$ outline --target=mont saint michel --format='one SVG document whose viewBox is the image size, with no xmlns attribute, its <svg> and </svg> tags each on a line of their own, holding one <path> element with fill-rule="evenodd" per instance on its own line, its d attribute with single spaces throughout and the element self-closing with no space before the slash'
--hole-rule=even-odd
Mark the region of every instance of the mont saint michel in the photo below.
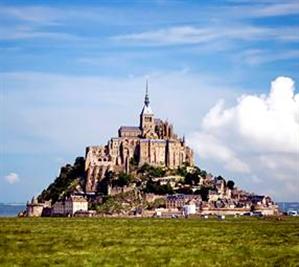
<svg viewBox="0 0 299 267">
<path fill-rule="evenodd" d="M 192 149 L 185 145 L 185 141 L 184 137 L 180 138 L 174 133 L 173 125 L 168 122 L 155 117 L 152 109 L 150 105 L 150 101 L 148 93 L 148 82 L 146 88 L 146 93 L 143 107 L 140 116 L 139 126 L 121 126 L 118 131 L 118 138 L 111 138 L 106 146 L 95 146 L 87 147 L 86 152 L 86 156 L 85 169 L 87 173 L 86 192 L 95 192 L 99 182 L 104 178 L 107 171 L 122 172 L 130 173 L 130 163 L 134 162 L 139 167 L 148 164 L 155 167 L 166 167 L 170 169 L 176 169 L 184 165 L 193 166 L 194 162 Z"/>
<path fill-rule="evenodd" d="M 27 202 L 27 209 L 20 216 L 125 216 L 159 217 L 199 215 L 240 215 L 252 212 L 262 215 L 275 215 L 279 213 L 278 207 L 268 195 L 258 195 L 244 191 L 236 186 L 234 181 L 220 176 L 216 176 L 201 169 L 194 164 L 194 154 L 192 149 L 186 145 L 185 137 L 180 137 L 175 133 L 173 125 L 156 117 L 150 104 L 148 82 L 146 82 L 146 90 L 143 106 L 140 113 L 138 126 L 120 126 L 118 130 L 118 136 L 110 139 L 106 145 L 88 146 L 84 157 L 78 157 L 73 165 L 68 164 L 61 168 L 60 174 L 53 183 L 38 196 Z"/>
</svg>

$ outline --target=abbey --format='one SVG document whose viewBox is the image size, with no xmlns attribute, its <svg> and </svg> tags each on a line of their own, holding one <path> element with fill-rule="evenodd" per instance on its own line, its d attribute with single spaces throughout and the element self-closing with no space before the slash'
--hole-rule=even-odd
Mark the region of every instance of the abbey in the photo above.
<svg viewBox="0 0 299 267">
<path fill-rule="evenodd" d="M 107 171 L 120 172 L 130 172 L 130 164 L 134 164 L 140 167 L 146 163 L 153 166 L 167 167 L 171 169 L 175 169 L 184 164 L 193 166 L 194 162 L 193 157 L 193 152 L 185 143 L 184 138 L 180 138 L 174 133 L 172 124 L 154 117 L 154 114 L 150 106 L 148 91 L 148 83 L 146 83 L 146 93 L 143 108 L 141 112 L 139 126 L 121 126 L 118 131 L 118 137 L 111 138 L 105 146 L 90 146 L 86 148 L 85 169 L 87 173 L 86 188 L 86 192 L 95 192 L 99 181 L 104 178 Z"/>
</svg>

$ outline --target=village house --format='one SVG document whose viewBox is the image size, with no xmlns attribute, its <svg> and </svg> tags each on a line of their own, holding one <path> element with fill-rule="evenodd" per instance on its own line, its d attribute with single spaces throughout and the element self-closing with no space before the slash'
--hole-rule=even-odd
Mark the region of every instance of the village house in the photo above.
<svg viewBox="0 0 299 267">
<path fill-rule="evenodd" d="M 71 196 L 65 200 L 65 214 L 68 214 L 73 215 L 78 211 L 87 211 L 88 209 L 88 201 L 84 198 L 81 196 L 73 196 L 75 195 Z"/>
<path fill-rule="evenodd" d="M 69 215 L 73 216 L 76 212 L 84 212 L 88 211 L 88 202 L 84 197 L 80 196 L 73 195 L 68 198 L 65 199 L 65 201 L 58 201 L 53 204 L 52 209 L 52 215 L 57 216 L 62 216 Z"/>
<path fill-rule="evenodd" d="M 190 195 L 180 194 L 177 194 L 173 195 L 168 195 L 166 199 L 166 209 L 180 209 L 187 204 L 191 203 L 196 205 L 198 208 L 201 204 L 202 200 L 200 195 Z"/>
<path fill-rule="evenodd" d="M 63 216 L 65 211 L 64 206 L 64 202 L 62 201 L 57 201 L 53 204 L 52 209 L 52 215 L 57 216 Z"/>
</svg>

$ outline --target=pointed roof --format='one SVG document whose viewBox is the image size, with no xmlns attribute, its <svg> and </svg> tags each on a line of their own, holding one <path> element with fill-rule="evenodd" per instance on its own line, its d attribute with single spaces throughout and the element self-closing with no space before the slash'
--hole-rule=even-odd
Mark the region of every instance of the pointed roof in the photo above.
<svg viewBox="0 0 299 267">
<path fill-rule="evenodd" d="M 150 103 L 148 91 L 148 80 L 146 80 L 146 91 L 144 103 L 144 106 L 141 113 L 142 115 L 145 114 L 153 115 L 153 112 L 150 106 Z"/>
<path fill-rule="evenodd" d="M 146 80 L 146 91 L 144 104 L 147 106 L 149 106 L 150 102 L 149 100 L 148 89 L 148 80 Z"/>
</svg>

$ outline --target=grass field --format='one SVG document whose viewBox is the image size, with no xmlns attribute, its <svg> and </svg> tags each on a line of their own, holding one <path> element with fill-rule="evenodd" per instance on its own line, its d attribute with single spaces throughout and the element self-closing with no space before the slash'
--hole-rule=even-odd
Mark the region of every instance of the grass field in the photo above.
<svg viewBox="0 0 299 267">
<path fill-rule="evenodd" d="M 136 219 L 62 218 L 0 218 L 0 266 L 50 266 L 54 265 L 65 266 L 299 266 L 299 218 L 290 218 L 281 221 L 255 218 L 233 218 L 222 221 L 195 219 Z"/>
</svg>

